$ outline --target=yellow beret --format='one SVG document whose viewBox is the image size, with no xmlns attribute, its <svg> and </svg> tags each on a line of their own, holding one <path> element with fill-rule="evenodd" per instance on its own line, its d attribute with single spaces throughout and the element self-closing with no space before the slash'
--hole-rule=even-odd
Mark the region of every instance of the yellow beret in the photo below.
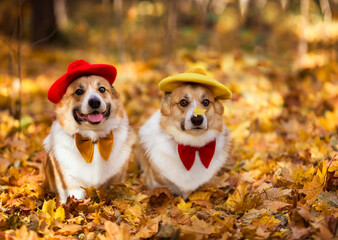
<svg viewBox="0 0 338 240">
<path fill-rule="evenodd" d="M 165 92 L 171 92 L 177 87 L 181 84 L 186 83 L 197 83 L 202 85 L 206 87 L 211 91 L 215 98 L 224 99 L 231 99 L 232 95 L 231 91 L 225 86 L 211 77 L 206 75 L 206 73 L 201 69 L 199 67 L 188 72 L 183 73 L 171 76 L 168 77 L 160 81 L 158 85 L 159 89 Z"/>
</svg>

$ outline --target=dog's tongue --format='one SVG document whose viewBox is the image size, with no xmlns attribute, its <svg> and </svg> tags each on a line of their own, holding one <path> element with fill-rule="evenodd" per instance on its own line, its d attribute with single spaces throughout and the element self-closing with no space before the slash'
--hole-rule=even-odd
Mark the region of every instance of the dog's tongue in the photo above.
<svg viewBox="0 0 338 240">
<path fill-rule="evenodd" d="M 88 115 L 88 119 L 90 122 L 94 122 L 94 123 L 102 121 L 103 117 L 104 116 L 100 113 L 96 113 L 94 114 L 90 114 Z"/>
</svg>

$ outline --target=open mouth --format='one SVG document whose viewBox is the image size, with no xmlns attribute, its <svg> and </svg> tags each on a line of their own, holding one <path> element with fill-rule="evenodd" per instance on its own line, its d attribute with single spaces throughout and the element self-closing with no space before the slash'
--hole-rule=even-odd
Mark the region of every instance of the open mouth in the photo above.
<svg viewBox="0 0 338 240">
<path fill-rule="evenodd" d="M 110 105 L 107 105 L 107 107 L 106 111 L 102 112 L 94 111 L 88 114 L 85 114 L 81 113 L 79 109 L 77 108 L 74 109 L 73 112 L 74 119 L 80 124 L 82 123 L 80 122 L 87 122 L 91 124 L 97 124 L 101 123 L 104 118 L 108 118 L 110 114 Z"/>
</svg>

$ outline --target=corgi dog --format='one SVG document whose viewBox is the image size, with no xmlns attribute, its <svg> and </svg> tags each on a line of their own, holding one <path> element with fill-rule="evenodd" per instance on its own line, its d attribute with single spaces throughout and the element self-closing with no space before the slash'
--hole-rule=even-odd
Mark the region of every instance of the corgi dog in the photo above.
<svg viewBox="0 0 338 240">
<path fill-rule="evenodd" d="M 187 198 L 192 192 L 210 181 L 224 165 L 228 157 L 231 143 L 228 129 L 224 123 L 223 118 L 224 107 L 219 99 L 227 99 L 231 98 L 231 92 L 226 87 L 210 77 L 206 76 L 202 70 L 197 69 L 192 72 L 179 74 L 165 79 L 160 82 L 159 87 L 165 94 L 162 105 L 160 110 L 156 111 L 144 125 L 140 128 L 139 132 L 140 146 L 146 154 L 138 160 L 143 172 L 144 182 L 149 188 L 162 187 L 167 187 L 172 190 L 174 194 L 183 196 L 183 198 Z"/>
<path fill-rule="evenodd" d="M 73 196 L 78 199 L 86 197 L 85 188 L 93 187 L 97 188 L 107 183 L 124 181 L 128 162 L 135 137 L 129 125 L 128 118 L 117 93 L 111 85 L 115 79 L 116 70 L 112 65 L 96 64 L 89 64 L 81 59 L 70 64 L 66 74 L 56 81 L 48 93 L 49 100 L 56 104 L 56 119 L 52 125 L 50 133 L 43 142 L 47 155 L 43 165 L 45 176 L 44 186 L 49 190 L 57 194 L 61 203 L 65 203 L 68 197 Z"/>
</svg>

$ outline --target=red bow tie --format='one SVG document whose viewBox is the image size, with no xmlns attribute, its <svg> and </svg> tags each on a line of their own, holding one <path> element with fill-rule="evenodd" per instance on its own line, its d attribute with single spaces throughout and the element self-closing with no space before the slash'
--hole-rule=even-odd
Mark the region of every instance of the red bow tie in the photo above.
<svg viewBox="0 0 338 240">
<path fill-rule="evenodd" d="M 195 160 L 195 152 L 198 150 L 201 161 L 205 167 L 206 168 L 208 168 L 215 151 L 216 140 L 214 140 L 202 147 L 196 147 L 178 144 L 178 152 L 182 162 L 186 169 L 189 171 L 193 165 Z"/>
</svg>

